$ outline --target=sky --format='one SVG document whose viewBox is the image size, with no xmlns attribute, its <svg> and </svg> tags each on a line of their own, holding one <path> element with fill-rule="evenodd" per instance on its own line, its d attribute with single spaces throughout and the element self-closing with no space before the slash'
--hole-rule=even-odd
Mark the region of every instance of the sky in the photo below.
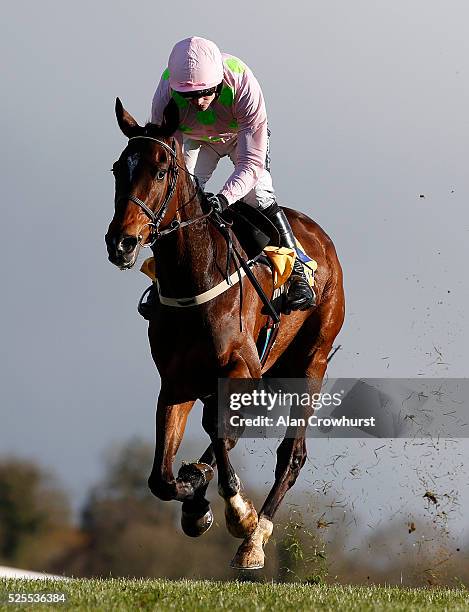
<svg viewBox="0 0 469 612">
<path fill-rule="evenodd" d="M 191 35 L 206 36 L 250 65 L 264 90 L 271 132 L 272 175 L 279 202 L 311 215 L 332 237 L 344 270 L 347 310 L 345 323 L 336 343 L 341 345 L 328 370 L 333 377 L 467 377 L 469 334 L 466 318 L 469 284 L 464 268 L 468 253 L 469 66 L 468 5 L 462 1 L 413 0 L 295 1 L 290 3 L 186 1 L 181 11 L 168 2 L 21 1 L 4 6 L 0 40 L 2 82 L 0 163 L 4 252 L 0 325 L 2 341 L 0 453 L 32 458 L 54 471 L 79 508 L 89 486 L 100 479 L 104 450 L 135 435 L 152 440 L 159 379 L 150 357 L 144 320 L 136 314 L 137 302 L 148 281 L 137 269 L 123 273 L 108 262 L 103 238 L 113 212 L 113 179 L 109 170 L 126 143 L 115 121 L 114 108 L 116 95 L 141 124 L 149 118 L 152 95 L 175 42 Z M 309 444 L 311 460 L 297 487 L 315 491 L 311 470 L 321 479 L 332 478 L 339 493 L 344 492 L 364 514 L 393 507 L 388 498 L 397 491 L 419 503 L 419 481 L 406 482 L 420 461 L 419 449 L 409 449 L 402 440 L 383 450 L 380 464 L 358 482 L 347 477 L 352 465 L 368 466 L 381 441 L 320 441 Z M 273 466 L 260 442 L 254 451 L 238 451 L 236 461 L 243 479 L 255 484 L 271 482 Z M 435 451 L 463 499 L 469 500 L 467 477 L 459 467 L 469 456 L 467 441 L 461 440 L 456 450 Z M 192 446 L 206 447 L 198 406 L 191 417 L 186 437 Z M 231 172 L 228 163 L 221 163 L 211 183 L 215 192 Z M 331 465 L 331 458 L 345 453 L 348 458 Z"/>
</svg>

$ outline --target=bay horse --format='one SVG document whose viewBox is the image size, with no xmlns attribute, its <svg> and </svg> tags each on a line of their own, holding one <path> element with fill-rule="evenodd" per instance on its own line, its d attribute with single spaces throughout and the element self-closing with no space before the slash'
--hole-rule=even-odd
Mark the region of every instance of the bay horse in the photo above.
<svg viewBox="0 0 469 612">
<path fill-rule="evenodd" d="M 226 526 L 232 535 L 244 539 L 230 565 L 239 569 L 256 569 L 264 566 L 264 547 L 272 533 L 274 516 L 285 495 L 295 482 L 306 459 L 305 426 L 290 426 L 278 448 L 274 483 L 259 513 L 241 490 L 241 483 L 229 460 L 229 452 L 238 441 L 233 437 L 217 437 L 217 379 L 222 378 L 260 379 L 265 374 L 281 378 L 303 378 L 311 380 L 318 392 L 326 370 L 328 354 L 344 320 L 344 297 L 342 271 L 333 243 L 319 225 L 305 215 L 287 208 L 285 212 L 296 236 L 305 250 L 319 264 L 315 277 L 316 307 L 282 316 L 277 337 L 266 362 L 262 367 L 255 342 L 267 318 L 261 300 L 246 276 L 242 281 L 242 301 L 238 283 L 213 299 L 189 308 L 179 308 L 159 302 L 149 323 L 148 334 L 152 356 L 162 380 L 156 414 L 156 445 L 153 465 L 148 481 L 151 492 L 162 500 L 182 501 L 182 528 L 188 536 L 201 536 L 213 523 L 213 515 L 205 494 L 216 465 L 218 472 L 218 492 L 224 498 Z M 161 125 L 140 126 L 116 99 L 117 124 L 129 141 L 113 168 L 115 179 L 115 212 L 105 237 L 110 262 L 122 269 L 130 269 L 135 263 L 141 246 L 152 241 L 160 294 L 168 298 L 192 296 L 205 292 L 224 280 L 228 244 L 211 221 L 201 193 L 186 169 L 181 145 L 173 135 L 178 125 L 170 111 L 166 112 Z M 203 402 L 202 426 L 212 441 L 197 463 L 183 464 L 176 478 L 173 473 L 173 461 L 183 436 L 188 415 L 197 399 Z M 255 265 L 252 270 L 266 293 L 272 290 L 272 271 L 265 265 Z"/>
</svg>

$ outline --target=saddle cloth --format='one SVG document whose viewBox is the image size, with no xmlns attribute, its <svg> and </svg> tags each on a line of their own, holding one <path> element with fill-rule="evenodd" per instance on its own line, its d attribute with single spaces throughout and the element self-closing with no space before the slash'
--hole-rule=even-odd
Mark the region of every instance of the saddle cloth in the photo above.
<svg viewBox="0 0 469 612">
<path fill-rule="evenodd" d="M 288 279 L 292 271 L 294 262 L 296 256 L 302 262 L 304 267 L 306 276 L 311 287 L 313 287 L 315 282 L 314 273 L 318 266 L 317 262 L 307 255 L 299 241 L 296 239 L 296 253 L 291 249 L 286 247 L 266 246 L 263 251 L 264 255 L 268 258 L 272 265 L 274 278 L 274 288 L 276 289 L 282 286 Z M 156 266 L 154 257 L 149 257 L 143 263 L 140 270 L 155 283 L 157 277 Z"/>
</svg>

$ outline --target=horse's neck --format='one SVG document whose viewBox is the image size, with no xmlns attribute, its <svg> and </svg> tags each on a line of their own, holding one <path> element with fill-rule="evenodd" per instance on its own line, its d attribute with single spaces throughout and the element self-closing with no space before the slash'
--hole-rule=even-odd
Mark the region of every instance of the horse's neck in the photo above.
<svg viewBox="0 0 469 612">
<path fill-rule="evenodd" d="M 190 224 L 164 237 L 156 243 L 154 251 L 156 262 L 157 275 L 162 294 L 169 297 L 187 297 L 201 293 L 209 289 L 217 282 L 217 271 L 216 258 L 221 256 L 224 250 L 216 231 L 206 218 L 198 222 Z M 204 215 L 204 211 L 198 194 L 193 197 L 195 188 L 188 176 L 176 193 L 174 200 L 175 206 L 175 217 L 180 221 L 190 221 Z"/>
</svg>

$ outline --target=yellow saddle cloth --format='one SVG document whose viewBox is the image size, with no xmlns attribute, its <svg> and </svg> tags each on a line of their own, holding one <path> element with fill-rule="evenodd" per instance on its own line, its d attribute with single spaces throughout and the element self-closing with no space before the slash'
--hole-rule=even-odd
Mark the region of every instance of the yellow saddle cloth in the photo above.
<svg viewBox="0 0 469 612">
<path fill-rule="evenodd" d="M 312 288 L 314 285 L 314 273 L 318 266 L 316 261 L 307 256 L 301 244 L 296 239 L 297 249 L 297 253 L 292 249 L 286 247 L 266 246 L 263 252 L 266 257 L 271 261 L 274 271 L 274 289 L 278 288 L 284 284 L 288 279 L 292 271 L 295 257 L 298 257 L 303 264 L 307 280 Z M 155 259 L 151 257 L 145 260 L 140 269 L 145 274 L 155 283 L 157 277 Z"/>
</svg>

